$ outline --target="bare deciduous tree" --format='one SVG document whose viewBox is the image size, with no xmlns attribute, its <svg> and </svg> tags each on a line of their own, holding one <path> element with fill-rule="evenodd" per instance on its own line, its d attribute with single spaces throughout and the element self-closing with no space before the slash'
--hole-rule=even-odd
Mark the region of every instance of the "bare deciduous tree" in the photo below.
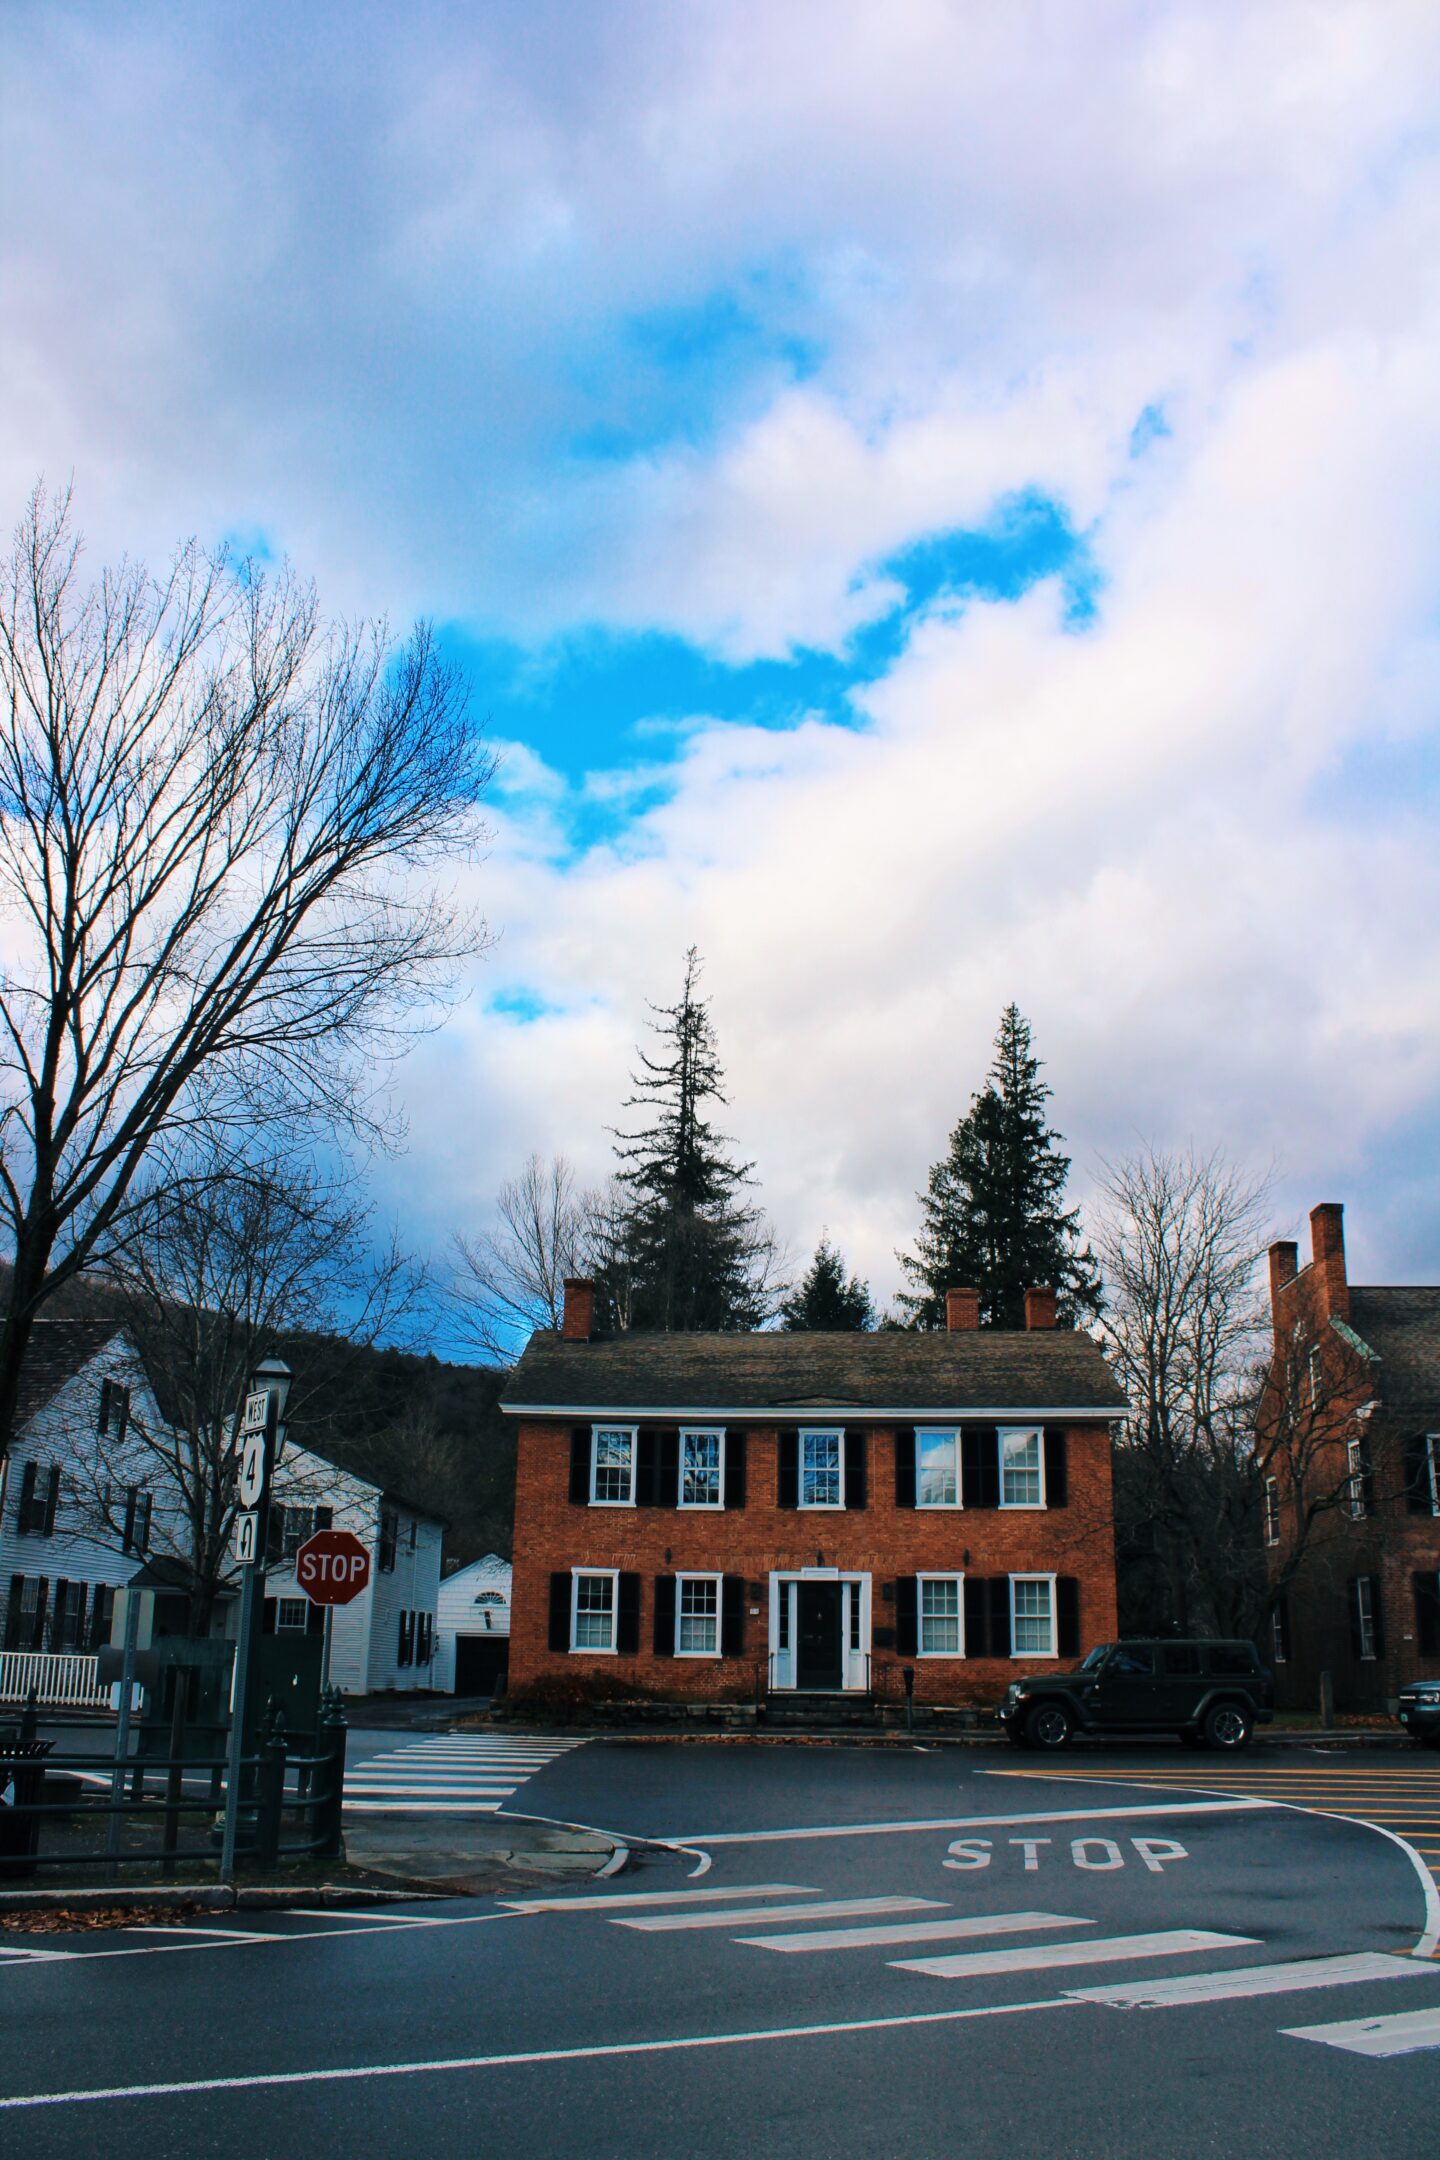
<svg viewBox="0 0 1440 2160">
<path fill-rule="evenodd" d="M 501 1186 L 496 1203 L 496 1227 L 473 1237 L 456 1235 L 453 1295 L 464 1333 L 485 1358 L 509 1365 L 532 1329 L 559 1328 L 563 1317 L 563 1282 L 588 1266 L 588 1233 L 594 1202 L 578 1189 L 572 1167 L 563 1154 L 546 1161 L 531 1153 L 518 1176 Z"/>
<path fill-rule="evenodd" d="M 127 562 L 86 589 L 68 502 L 35 491 L 0 577 L 0 1219 L 13 1237 L 13 1266 L 0 1349 L 0 1452 L 8 1444 L 29 1328 L 45 1299 L 123 1232 L 129 1198 L 160 1136 L 185 1128 L 202 1081 L 208 1119 L 228 1100 L 241 1126 L 316 1115 L 353 1125 L 369 1116 L 372 1064 L 402 1041 L 477 932 L 433 886 L 434 865 L 475 838 L 474 807 L 493 770 L 468 724 L 462 687 L 423 626 L 395 651 L 381 627 L 337 628 L 321 621 L 313 591 L 286 570 L 272 580 L 188 545 L 159 580 Z"/>
</svg>

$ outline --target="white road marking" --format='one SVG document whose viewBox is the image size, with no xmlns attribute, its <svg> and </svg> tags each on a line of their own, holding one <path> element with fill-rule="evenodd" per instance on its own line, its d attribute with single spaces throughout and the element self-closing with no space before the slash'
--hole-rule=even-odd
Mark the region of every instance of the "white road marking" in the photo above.
<svg viewBox="0 0 1440 2160">
<path fill-rule="evenodd" d="M 594 1895 L 583 1894 L 554 1898 L 499 1901 L 507 1910 L 518 1913 L 559 1912 L 585 1912 L 622 1907 L 630 1908 L 668 1904 L 767 1897 L 820 1895 L 807 1886 L 783 1883 L 754 1885 L 732 1885 L 695 1890 L 679 1888 L 672 1891 L 616 1892 Z"/>
<path fill-rule="evenodd" d="M 824 1901 L 798 1907 L 742 1908 L 646 1915 L 642 1917 L 612 1916 L 610 1924 L 644 1932 L 665 1932 L 778 1923 L 789 1918 L 815 1919 L 943 1908 L 943 1901 L 907 1896 L 891 1896 Z"/>
<path fill-rule="evenodd" d="M 1072 1990 L 1075 1999 L 1122 2009 L 1159 2008 L 1389 1980 L 1427 1977 L 1426 1968 L 1412 1958 L 1383 1953 L 1358 1953 Z"/>
<path fill-rule="evenodd" d="M 1263 1799 L 1238 1798 L 1209 1801 L 1052 1811 L 834 1826 L 809 1826 L 749 1832 L 693 1833 L 670 1842 L 706 1846 L 715 1846 L 797 1840 L 916 1833 L 1050 1822 L 1103 1820 L 1157 1816 L 1169 1817 L 1271 1810 L 1280 1804 Z"/>
<path fill-rule="evenodd" d="M 1354 2053 L 1383 2059 L 1440 2047 L 1440 2007 L 1421 2011 L 1317 2026 L 1282 2029 L 1286 2036 L 1309 2040 Z"/>
<path fill-rule="evenodd" d="M 0 1960 L 30 1960 L 44 1962 L 66 1958 L 73 1954 L 68 1952 L 34 1948 L 13 1944 L 0 1938 Z"/>
<path fill-rule="evenodd" d="M 348 1812 L 397 1812 L 431 1815 L 495 1812 L 530 1777 L 584 1741 L 511 1740 L 501 1736 L 443 1735 L 399 1745 L 350 1764 L 346 1774 L 344 1804 Z"/>
<path fill-rule="evenodd" d="M 362 1922 L 392 1926 L 403 1924 L 409 1926 L 443 1926 L 452 1923 L 445 1917 L 415 1915 L 404 1908 L 388 1910 L 362 1911 L 334 1908 L 299 1908 L 291 1906 L 279 1909 L 286 1917 L 308 1917 L 345 1922 Z"/>
<path fill-rule="evenodd" d="M 896 1924 L 891 1926 L 859 1927 L 774 1936 L 760 1935 L 736 1938 L 743 1944 L 784 1953 L 804 1953 L 1016 1933 L 1039 1929 L 1085 1927 L 1097 1924 L 1090 1920 L 1036 1912 L 1015 1913 Z"/>
<path fill-rule="evenodd" d="M 1008 1950 L 961 1954 L 909 1961 L 890 1961 L 895 1969 L 952 1979 L 992 1976 L 1017 1971 L 1039 1971 L 1080 1964 L 1188 1954 L 1203 1950 L 1256 1946 L 1258 1939 L 1199 1930 L 1179 1929 L 1086 1941 L 1024 1946 Z"/>
<path fill-rule="evenodd" d="M 235 1941 L 271 1940 L 269 1933 L 237 1928 L 182 1924 L 140 1923 L 130 1923 L 126 1932 L 173 1935 L 193 1935 Z"/>
</svg>

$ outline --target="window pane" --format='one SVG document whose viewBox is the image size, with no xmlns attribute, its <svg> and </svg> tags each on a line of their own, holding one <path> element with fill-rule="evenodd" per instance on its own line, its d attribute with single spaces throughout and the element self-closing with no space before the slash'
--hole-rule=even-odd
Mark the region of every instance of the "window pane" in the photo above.
<svg viewBox="0 0 1440 2160">
<path fill-rule="evenodd" d="M 577 1582 L 575 1639 L 577 1648 L 610 1649 L 613 1645 L 614 1578 L 609 1575 L 580 1576 Z"/>
<path fill-rule="evenodd" d="M 298 1599 L 283 1598 L 278 1601 L 277 1630 L 300 1631 L 306 1629 L 308 1620 L 308 1601 L 302 1598 Z"/>
<path fill-rule="evenodd" d="M 957 1578 L 921 1579 L 920 1588 L 921 1635 L 920 1647 L 923 1652 L 958 1654 L 960 1647 L 960 1586 Z"/>
<path fill-rule="evenodd" d="M 602 1430 L 595 1434 L 595 1469 L 594 1498 L 601 1501 L 628 1502 L 631 1498 L 631 1473 L 633 1442 L 630 1432 Z"/>
<path fill-rule="evenodd" d="M 686 1506 L 719 1506 L 721 1499 L 720 1470 L 721 1443 L 719 1434 L 684 1434 L 682 1441 L 682 1464 L 681 1503 Z"/>
<path fill-rule="evenodd" d="M 1041 1436 L 1038 1430 L 1002 1431 L 1003 1499 L 1006 1505 L 1040 1505 L 1041 1496 L 1040 1446 Z"/>
<path fill-rule="evenodd" d="M 840 1506 L 840 1439 L 837 1433 L 824 1434 L 808 1434 L 803 1437 L 803 1459 L 801 1505 L 806 1506 Z"/>
<path fill-rule="evenodd" d="M 918 1477 L 917 1501 L 920 1506 L 952 1506 L 958 1504 L 957 1437 L 955 1433 L 921 1433 L 917 1443 Z"/>
<path fill-rule="evenodd" d="M 713 1653 L 717 1647 L 718 1587 L 716 1581 L 682 1578 L 680 1582 L 678 1649 L 683 1652 Z"/>
<path fill-rule="evenodd" d="M 1051 1610 L 1051 1586 L 1048 1581 L 1018 1580 L 1013 1583 L 1014 1607 L 1014 1649 L 1017 1654 L 1049 1654 L 1053 1649 L 1053 1634 Z"/>
</svg>

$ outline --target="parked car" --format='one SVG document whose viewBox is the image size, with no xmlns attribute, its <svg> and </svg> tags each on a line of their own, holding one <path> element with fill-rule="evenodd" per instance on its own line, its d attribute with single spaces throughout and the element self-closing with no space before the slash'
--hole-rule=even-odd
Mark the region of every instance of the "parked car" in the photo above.
<svg viewBox="0 0 1440 2160">
<path fill-rule="evenodd" d="M 1255 1724 L 1270 1722 L 1274 1707 L 1273 1679 L 1249 1641 L 1212 1639 L 1160 1640 L 1099 1645 L 1071 1672 L 1037 1671 L 1012 1682 L 998 1713 L 1010 1738 L 1022 1745 L 1051 1749 L 1064 1747 L 1076 1732 L 1112 1735 L 1173 1732 L 1184 1741 L 1230 1751 L 1247 1745 Z"/>
<path fill-rule="evenodd" d="M 1440 1746 L 1440 1680 L 1424 1679 L 1410 1682 L 1399 1690 L 1397 1712 L 1399 1721 L 1417 1743 Z"/>
</svg>

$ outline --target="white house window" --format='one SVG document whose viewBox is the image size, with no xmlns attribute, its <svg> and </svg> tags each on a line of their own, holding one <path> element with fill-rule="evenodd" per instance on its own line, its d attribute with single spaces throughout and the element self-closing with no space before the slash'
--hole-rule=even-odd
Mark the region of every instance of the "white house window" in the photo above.
<svg viewBox="0 0 1440 2160">
<path fill-rule="evenodd" d="M 723 1433 L 718 1430 L 696 1431 L 682 1430 L 680 1437 L 681 1454 L 679 1502 L 680 1508 L 718 1508 L 722 1507 Z"/>
<path fill-rule="evenodd" d="M 277 1601 L 276 1622 L 277 1631 L 305 1631 L 307 1627 L 309 1607 L 307 1598 L 282 1598 Z"/>
<path fill-rule="evenodd" d="M 1001 1428 L 1002 1507 L 1039 1507 L 1043 1504 L 1041 1431 L 1033 1428 Z"/>
<path fill-rule="evenodd" d="M 1054 1578 L 1013 1576 L 1011 1580 L 1012 1612 L 1012 1654 L 1016 1656 L 1050 1656 L 1055 1655 Z"/>
<path fill-rule="evenodd" d="M 576 1573 L 574 1577 L 574 1599 L 572 1637 L 572 1649 L 611 1652 L 615 1649 L 616 1572 Z"/>
<path fill-rule="evenodd" d="M 1373 1661 L 1377 1654 L 1373 1582 L 1369 1575 L 1355 1578 L 1354 1589 L 1356 1612 L 1356 1635 L 1360 1660 Z"/>
<path fill-rule="evenodd" d="M 1318 1409 L 1321 1400 L 1322 1384 L 1322 1365 L 1321 1354 L 1318 1346 L 1313 1346 L 1309 1351 L 1307 1363 L 1307 1380 L 1309 1407 L 1313 1410 Z"/>
<path fill-rule="evenodd" d="M 962 1654 L 961 1615 L 961 1576 L 922 1576 L 919 1581 L 919 1653 L 923 1656 L 957 1657 Z"/>
<path fill-rule="evenodd" d="M 838 1431 L 801 1433 L 801 1477 L 800 1504 L 801 1508 L 840 1508 L 842 1503 L 841 1437 Z"/>
<path fill-rule="evenodd" d="M 681 1576 L 678 1581 L 676 1654 L 682 1656 L 714 1656 L 719 1650 L 719 1611 L 720 1579 L 715 1576 Z"/>
<path fill-rule="evenodd" d="M 919 1431 L 916 1436 L 917 1506 L 921 1508 L 957 1507 L 960 1503 L 959 1452 L 959 1434 L 951 1431 Z"/>
<path fill-rule="evenodd" d="M 634 1505 L 635 1428 L 596 1427 L 593 1439 L 592 1482 L 591 1503 L 603 1505 Z"/>
<path fill-rule="evenodd" d="M 1280 1539 L 1280 1508 L 1277 1479 L 1268 1476 L 1264 1482 L 1263 1496 L 1264 1516 L 1264 1541 L 1267 1546 L 1277 1546 Z"/>
<path fill-rule="evenodd" d="M 1348 1513 L 1352 1519 L 1361 1519 L 1367 1514 L 1364 1487 L 1364 1455 L 1363 1444 L 1358 1440 L 1350 1440 L 1347 1444 L 1347 1480 L 1348 1486 L 1347 1501 Z"/>
</svg>

